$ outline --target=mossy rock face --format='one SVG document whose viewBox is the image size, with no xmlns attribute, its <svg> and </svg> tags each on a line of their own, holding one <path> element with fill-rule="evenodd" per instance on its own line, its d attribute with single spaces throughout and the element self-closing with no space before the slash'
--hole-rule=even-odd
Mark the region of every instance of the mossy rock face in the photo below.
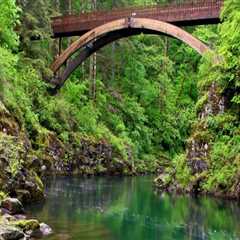
<svg viewBox="0 0 240 240">
<path fill-rule="evenodd" d="M 19 200 L 24 203 L 28 203 L 31 202 L 31 195 L 29 191 L 24 189 L 17 189 L 16 191 L 16 195 Z"/>
<path fill-rule="evenodd" d="M 107 141 L 101 140 L 96 140 L 84 138 L 80 139 L 78 144 L 74 143 L 69 143 L 68 146 L 64 145 L 53 133 L 48 133 L 38 141 L 44 146 L 39 152 L 39 156 L 42 160 L 42 166 L 45 166 L 47 170 L 46 172 L 61 175 L 75 175 L 79 174 L 83 175 L 112 174 L 123 174 L 126 169 L 130 166 L 118 157 L 118 155 L 113 148 Z M 114 161 L 114 159 L 118 159 L 118 161 Z"/>
<path fill-rule="evenodd" d="M 27 170 L 23 168 L 19 171 L 17 173 L 14 177 L 12 177 L 5 182 L 4 189 L 9 195 L 9 196 L 18 197 L 24 204 L 27 203 L 39 201 L 44 199 L 44 190 L 40 178 L 36 178 L 36 173 L 33 174 L 32 172 Z"/>
<path fill-rule="evenodd" d="M 55 133 L 48 131 L 42 132 L 44 133 L 39 134 L 36 141 L 39 148 L 38 153 L 38 158 L 41 163 L 40 162 L 40 167 L 46 169 L 48 173 L 52 173 L 59 170 L 61 171 L 62 165 L 66 164 L 64 162 L 66 151 L 67 153 L 66 148 L 64 144 L 59 140 Z"/>
<path fill-rule="evenodd" d="M 239 123 L 235 113 L 231 111 L 227 111 L 226 99 L 219 92 L 216 84 L 212 83 L 206 91 L 206 93 L 199 102 L 197 106 L 198 110 L 198 119 L 192 126 L 192 132 L 187 144 L 187 151 L 186 156 L 179 165 L 177 162 L 178 156 L 173 160 L 174 164 L 170 167 L 176 170 L 176 174 L 171 177 L 170 185 L 161 174 L 157 179 L 155 183 L 164 189 L 168 185 L 173 186 L 173 190 L 178 183 L 185 192 L 193 193 L 212 194 L 216 196 L 221 196 L 240 199 L 240 180 L 239 169 L 240 165 L 239 142 Z M 166 169 L 165 167 L 161 173 L 165 173 Z M 171 189 L 171 187 L 166 188 Z"/>
<path fill-rule="evenodd" d="M 64 144 L 60 141 L 55 133 L 48 131 L 47 131 L 38 136 L 37 143 L 40 147 L 43 150 L 40 150 L 44 152 L 48 155 L 53 157 L 53 159 L 58 157 L 59 158 L 64 158 L 65 152 L 65 148 Z"/>
<path fill-rule="evenodd" d="M 197 173 L 201 173 L 207 170 L 208 170 L 208 164 L 205 160 L 201 159 L 189 159 L 187 163 L 189 168 L 191 169 L 193 175 Z"/>
<path fill-rule="evenodd" d="M 22 164 L 22 162 L 24 159 L 25 154 L 27 154 L 26 150 L 24 147 L 23 143 L 16 137 L 7 135 L 8 134 L 2 133 L 0 131 L 0 151 L 1 167 L 2 167 L 13 176 L 15 175 L 17 171 L 21 168 Z"/>
<path fill-rule="evenodd" d="M 41 192 L 42 191 L 43 193 L 44 189 L 44 185 L 42 181 L 38 175 L 34 172 L 33 171 L 34 176 L 35 174 L 34 179 L 37 185 Z"/>
<path fill-rule="evenodd" d="M 212 115 L 216 115 L 220 113 L 223 113 L 226 108 L 226 101 L 224 97 L 219 93 L 219 89 L 220 90 L 217 85 L 216 82 L 212 82 L 211 85 L 208 90 L 207 95 L 201 99 L 199 100 L 198 107 L 199 114 L 198 115 L 200 119 L 206 118 L 207 116 Z M 201 106 L 201 110 L 200 108 Z"/>
<path fill-rule="evenodd" d="M 208 94 L 203 95 L 201 98 L 200 98 L 196 104 L 195 108 L 196 108 L 197 113 L 201 113 L 199 112 L 203 111 L 203 109 L 205 105 L 206 103 L 207 105 L 208 99 Z"/>
<path fill-rule="evenodd" d="M 8 110 L 6 108 L 2 102 L 0 100 L 0 132 L 2 132 L 6 134 L 14 136 L 18 136 L 20 131 L 20 128 L 17 122 L 12 116 Z"/>
<path fill-rule="evenodd" d="M 99 174 L 103 174 L 107 172 L 107 169 L 101 165 L 97 165 L 96 170 L 97 173 Z"/>
<path fill-rule="evenodd" d="M 38 201 L 44 198 L 43 190 L 43 185 L 40 178 L 38 176 L 34 171 L 35 170 L 30 170 L 29 158 L 28 155 L 30 154 L 31 150 L 30 146 L 26 140 L 22 141 L 23 137 L 20 133 L 20 137 L 12 136 L 8 135 L 5 133 L 0 132 L 0 166 L 3 171 L 0 171 L 0 191 L 3 191 L 9 194 L 9 196 L 15 197 L 19 197 L 24 202 Z"/>
</svg>

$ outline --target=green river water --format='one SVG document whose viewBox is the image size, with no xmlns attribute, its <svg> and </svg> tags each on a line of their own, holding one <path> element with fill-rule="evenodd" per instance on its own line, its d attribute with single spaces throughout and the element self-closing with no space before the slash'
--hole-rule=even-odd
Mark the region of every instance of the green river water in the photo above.
<svg viewBox="0 0 240 240">
<path fill-rule="evenodd" d="M 225 201 L 208 197 L 193 198 L 188 196 L 171 196 L 167 194 L 156 194 L 152 186 L 152 177 L 125 177 L 123 178 L 111 177 L 78 178 L 61 177 L 50 180 L 47 186 L 46 194 L 47 198 L 45 204 L 35 205 L 30 208 L 31 215 L 48 224 L 53 228 L 54 232 L 47 240 L 193 240 L 204 240 L 208 239 L 213 240 L 236 240 L 240 239 L 240 206 L 237 202 Z"/>
</svg>

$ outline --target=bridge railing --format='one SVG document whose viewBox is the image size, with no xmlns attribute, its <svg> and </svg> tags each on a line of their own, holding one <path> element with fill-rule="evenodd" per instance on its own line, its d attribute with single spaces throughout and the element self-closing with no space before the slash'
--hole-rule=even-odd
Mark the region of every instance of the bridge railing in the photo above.
<svg viewBox="0 0 240 240">
<path fill-rule="evenodd" d="M 163 4 L 157 4 L 149 6 L 143 6 L 145 5 L 139 6 L 132 6 L 125 8 L 114 8 L 110 10 L 101 10 L 83 13 L 77 13 L 72 12 L 71 14 L 67 13 L 63 16 L 65 17 L 63 18 L 74 18 L 78 17 L 79 22 L 80 21 L 92 20 L 96 20 L 101 17 L 106 19 L 110 17 L 122 16 L 123 15 L 128 15 L 132 13 L 144 13 L 144 14 L 148 13 L 152 14 L 154 12 L 170 12 L 178 10 L 182 10 L 185 8 L 187 9 L 189 14 L 189 9 L 197 10 L 199 9 L 200 10 L 206 7 L 209 9 L 220 9 L 223 4 L 223 0 L 188 0 L 183 2 L 177 1 L 173 3 Z M 52 18 L 56 20 L 64 17 L 62 16 L 58 16 Z"/>
<path fill-rule="evenodd" d="M 165 21 L 173 21 L 177 18 L 178 21 L 187 17 L 190 18 L 198 18 L 201 14 L 205 17 L 208 16 L 219 15 L 220 10 L 223 4 L 223 0 L 188 0 L 183 3 L 179 2 L 161 5 L 141 6 L 136 7 L 132 6 L 127 8 L 114 9 L 106 11 L 103 10 L 85 13 L 75 14 L 60 16 L 52 18 L 53 20 L 53 28 L 59 25 L 64 29 L 64 26 L 75 25 L 82 26 L 82 29 L 87 26 L 91 28 L 91 25 L 94 26 L 99 23 L 100 24 L 104 23 L 121 18 L 134 17 L 149 17 Z"/>
</svg>

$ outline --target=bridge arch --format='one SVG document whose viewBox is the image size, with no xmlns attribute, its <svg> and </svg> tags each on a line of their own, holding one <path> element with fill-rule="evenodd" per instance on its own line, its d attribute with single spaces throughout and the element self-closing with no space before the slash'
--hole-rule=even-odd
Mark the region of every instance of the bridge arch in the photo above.
<svg viewBox="0 0 240 240">
<path fill-rule="evenodd" d="M 167 35 L 174 38 L 178 39 L 197 51 L 201 55 L 210 50 L 210 48 L 199 40 L 184 30 L 180 28 L 169 23 L 163 22 L 162 21 L 144 18 L 127 18 L 125 19 L 121 19 L 110 22 L 93 29 L 83 35 L 76 41 L 69 46 L 54 62 L 51 67 L 52 71 L 56 74 L 61 67 L 65 64 L 68 59 L 69 61 L 65 69 L 52 83 L 56 85 L 57 88 L 60 88 L 65 82 L 72 72 L 85 60 L 92 54 L 104 46 L 112 42 L 121 38 L 139 34 L 141 33 L 162 35 L 163 34 Z M 80 54 L 72 60 L 69 60 L 73 54 L 80 50 L 81 50 Z"/>
</svg>

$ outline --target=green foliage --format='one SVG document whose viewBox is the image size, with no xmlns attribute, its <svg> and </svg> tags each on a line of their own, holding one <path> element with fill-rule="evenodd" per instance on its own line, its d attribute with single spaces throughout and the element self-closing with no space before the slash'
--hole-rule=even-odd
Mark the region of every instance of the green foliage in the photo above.
<svg viewBox="0 0 240 240">
<path fill-rule="evenodd" d="M 212 79 L 216 81 L 221 87 L 222 93 L 226 95 L 226 100 L 228 103 L 230 109 L 226 113 L 208 117 L 206 120 L 208 127 L 215 135 L 210 152 L 211 168 L 205 183 L 204 183 L 203 188 L 208 191 L 228 191 L 226 192 L 234 191 L 233 186 L 238 180 L 238 174 L 240 154 L 240 141 L 239 118 L 239 90 L 240 84 L 239 80 L 240 64 L 239 59 L 240 47 L 239 43 L 240 39 L 240 33 L 236 30 L 239 24 L 240 16 L 239 12 L 240 8 L 239 2 L 235 1 L 226 0 L 222 14 L 223 23 L 219 28 L 220 41 L 219 42 L 219 52 L 223 57 L 221 62 L 218 67 L 213 68 L 213 70 L 210 75 Z M 204 71 L 209 73 L 209 68 Z"/>
<path fill-rule="evenodd" d="M 211 158 L 214 163 L 222 155 L 224 161 L 229 162 L 236 152 L 235 148 L 231 151 L 225 147 L 217 148 L 222 136 L 229 137 L 230 142 L 237 130 L 238 118 L 236 105 L 239 105 L 239 54 L 239 32 L 235 31 L 239 18 L 238 4 L 234 7 L 227 0 L 223 14 L 224 24 L 217 30 L 216 26 L 208 27 L 188 28 L 189 32 L 206 42 L 214 49 L 218 48 L 220 53 L 224 56 L 225 61 L 213 66 L 211 53 L 202 60 L 199 71 L 200 56 L 193 50 L 178 41 L 158 36 L 147 36 L 141 35 L 122 40 L 99 51 L 97 58 L 96 98 L 92 98 L 91 90 L 92 84 L 91 74 L 87 75 L 89 61 L 77 69 L 58 94 L 52 98 L 47 92 L 48 85 L 42 80 L 50 78 L 52 74 L 48 67 L 53 58 L 56 46 L 50 38 L 50 15 L 69 12 L 69 6 L 63 1 L 39 0 L 41 1 L 19 0 L 18 3 L 21 8 L 21 23 L 17 29 L 21 39 L 19 52 L 17 52 L 18 37 L 13 30 L 18 22 L 18 16 L 19 10 L 14 1 L 7 0 L 0 3 L 0 7 L 6 11 L 0 13 L 0 84 L 5 87 L 1 89 L 1 97 L 6 105 L 18 120 L 22 130 L 26 130 L 35 148 L 40 148 L 42 143 L 39 139 L 50 131 L 55 133 L 65 144 L 77 144 L 83 136 L 95 141 L 106 140 L 118 153 L 121 158 L 133 165 L 140 171 L 155 170 L 160 152 L 172 158 L 184 151 L 192 124 L 196 118 L 195 110 L 200 111 L 208 100 L 207 92 L 213 80 L 219 83 L 222 93 L 234 91 L 230 101 L 234 106 L 228 115 L 214 116 L 209 117 L 206 121 L 207 130 L 199 129 L 194 136 L 199 139 L 211 141 L 213 147 Z M 192 178 L 184 156 L 180 154 L 173 161 L 176 167 L 176 177 L 184 187 Z M 117 6 L 122 6 L 132 4 L 144 4 L 141 0 L 134 1 L 122 0 L 115 3 L 105 0 L 96 7 L 108 9 Z M 93 7 L 87 2 L 72 1 L 72 11 L 88 11 Z M 195 106 L 199 93 L 202 97 Z M 149 3 L 165 2 L 167 1 L 149 1 Z M 70 41 L 64 41 L 65 48 L 67 46 Z M 16 54 L 9 52 L 14 49 Z M 221 155 L 221 150 L 227 152 Z M 14 164 L 12 169 L 17 168 Z"/>
<path fill-rule="evenodd" d="M 215 167 L 216 166 L 225 166 L 223 165 L 227 162 L 232 162 L 233 164 L 237 163 L 238 159 L 240 156 L 240 136 L 238 135 L 232 137 L 227 135 L 224 135 L 217 139 L 211 152 L 211 159 L 213 162 Z"/>
<path fill-rule="evenodd" d="M 44 82 L 40 80 L 38 75 L 34 69 L 30 66 L 21 66 L 20 70 L 16 71 L 15 77 L 9 82 L 8 88 L 5 89 L 4 100 L 9 109 L 20 119 L 23 127 L 26 127 L 30 134 L 36 131 L 37 128 L 39 128 L 39 118 L 38 116 L 39 112 L 39 108 L 44 100 L 44 93 L 46 89 Z"/>
<path fill-rule="evenodd" d="M 240 51 L 240 33 L 236 30 L 239 28 L 240 14 L 240 4 L 238 1 L 226 0 L 222 14 L 223 23 L 216 30 L 216 27 L 206 28 L 205 26 L 197 28 L 194 34 L 204 41 L 209 41 L 209 45 L 219 54 L 218 58 L 211 53 L 209 53 L 202 59 L 197 76 L 198 83 L 197 84 L 200 96 L 195 106 L 196 113 L 202 113 L 206 105 L 213 110 L 215 107 L 219 107 L 219 98 L 224 99 L 224 112 L 221 111 L 217 114 L 212 111 L 202 119 L 195 120 L 195 122 L 192 126 L 192 134 L 188 141 L 190 143 L 188 151 L 192 153 L 195 157 L 189 156 L 190 159 L 182 155 L 175 157 L 171 169 L 166 169 L 166 173 L 170 171 L 174 168 L 175 174 L 169 175 L 172 176 L 171 182 L 176 181 L 185 189 L 189 189 L 196 186 L 198 191 L 202 191 L 216 194 L 226 194 L 230 196 L 238 197 L 239 174 L 240 160 L 240 137 L 239 118 L 240 114 L 239 99 L 239 90 L 240 85 L 239 81 L 240 65 L 239 57 Z M 208 169 L 200 173 L 193 173 L 190 168 L 192 164 L 191 161 L 198 161 L 207 162 Z M 214 82 L 216 88 L 216 92 L 211 87 Z M 204 146 L 207 142 L 207 150 Z M 196 144 L 193 148 L 192 143 Z M 205 152 L 206 155 L 200 156 Z"/>
<path fill-rule="evenodd" d="M 17 48 L 18 44 L 18 37 L 14 29 L 19 22 L 19 9 L 16 5 L 15 0 L 3 0 L 5 1 L 0 1 L 0 10 L 1 8 L 0 15 L 0 46 L 13 50 Z"/>
<path fill-rule="evenodd" d="M 192 179 L 191 170 L 187 165 L 186 162 L 186 155 L 184 154 L 182 154 L 175 157 L 173 163 L 175 170 L 175 177 L 177 182 L 180 183 L 183 188 L 186 188 L 191 180 Z"/>
<path fill-rule="evenodd" d="M 1 205 L 1 201 L 5 199 L 7 196 L 4 192 L 0 191 L 0 203 Z"/>
<path fill-rule="evenodd" d="M 200 98 L 196 104 L 196 108 L 195 106 L 197 112 L 200 112 L 203 108 L 207 102 L 208 100 L 208 95 L 206 94 L 204 95 Z"/>
<path fill-rule="evenodd" d="M 224 60 L 222 68 L 222 73 L 221 83 L 226 90 L 231 90 L 235 92 L 232 96 L 231 101 L 239 106 L 240 100 L 239 102 L 240 94 L 239 96 L 240 80 L 239 76 L 240 70 L 240 60 L 239 62 L 240 46 L 239 44 L 240 40 L 240 34 L 238 30 L 239 26 L 240 16 L 240 3 L 237 1 L 226 0 L 224 4 L 224 8 L 222 12 L 222 17 L 223 23 L 220 27 L 219 31 L 221 39 L 221 43 L 219 49 L 220 53 L 224 56 Z"/>
<path fill-rule="evenodd" d="M 44 80 L 48 80 L 52 77 L 52 73 L 49 68 L 49 66 L 52 61 L 52 54 L 54 47 L 52 47 L 51 32 L 50 20 L 51 12 L 51 1 L 47 0 L 32 1 L 30 0 L 18 0 L 18 4 L 22 10 L 20 18 L 21 24 L 18 28 L 18 33 L 21 39 L 20 44 L 21 53 L 21 57 L 26 65 L 32 65 L 34 68 L 41 76 Z"/>
<path fill-rule="evenodd" d="M 152 37 L 142 35 L 118 42 L 114 51 L 110 46 L 101 50 L 99 55 L 112 62 L 112 66 L 106 66 L 106 61 L 98 57 L 97 63 L 98 69 L 96 84 L 96 99 L 92 99 L 90 93 L 91 81 L 86 74 L 87 64 L 74 73 L 57 96 L 52 97 L 47 94 L 47 85 L 41 80 L 51 77 L 51 73 L 47 67 L 50 63 L 55 46 L 50 39 L 50 15 L 68 11 L 69 6 L 62 1 L 55 2 L 47 0 L 35 1 L 25 1 L 19 0 L 18 4 L 22 8 L 21 17 L 21 25 L 17 28 L 21 39 L 20 46 L 20 51 L 16 56 L 4 49 L 0 49 L 1 82 L 5 85 L 2 95 L 4 102 L 13 114 L 18 118 L 22 129 L 26 129 L 31 139 L 33 146 L 38 149 L 42 143 L 38 139 L 48 131 L 55 132 L 60 139 L 66 144 L 76 140 L 75 136 L 89 137 L 98 140 L 104 139 L 108 141 L 124 160 L 134 162 L 137 168 L 155 170 L 157 161 L 160 151 L 172 156 L 184 149 L 191 122 L 194 118 L 193 106 L 197 98 L 197 91 L 196 84 L 191 78 L 195 79 L 196 69 L 199 59 L 196 53 L 175 40 L 168 40 L 164 37 Z M 92 7 L 87 3 L 80 5 L 78 1 L 72 1 L 72 11 L 87 11 Z M 129 5 L 130 1 L 119 1 L 114 4 L 104 0 L 98 7 L 103 8 L 110 8 L 114 6 Z M 189 59 L 194 59 L 192 66 L 188 65 Z M 133 4 L 143 4 L 143 1 L 137 1 Z M 14 24 L 7 28 L 12 31 Z M 170 45 L 169 49 L 165 48 L 166 44 Z M 15 5 L 15 12 L 19 11 Z M 18 19 L 15 14 L 13 19 Z M 38 38 L 38 41 L 31 41 Z"/>
<path fill-rule="evenodd" d="M 6 85 L 8 85 L 8 81 L 6 80 L 13 79 L 16 73 L 15 67 L 17 62 L 17 57 L 15 56 L 6 49 L 0 46 L 0 97 L 2 97 L 3 93 L 3 92 L 6 88 Z"/>
</svg>

